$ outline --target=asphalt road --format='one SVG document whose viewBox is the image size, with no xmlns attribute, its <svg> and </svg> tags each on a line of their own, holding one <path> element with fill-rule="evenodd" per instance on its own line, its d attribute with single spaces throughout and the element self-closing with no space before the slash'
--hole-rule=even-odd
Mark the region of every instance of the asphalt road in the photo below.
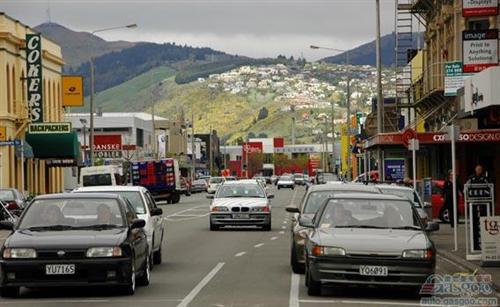
<svg viewBox="0 0 500 307">
<path fill-rule="evenodd" d="M 208 214 L 209 200 L 205 198 L 205 194 L 195 194 L 190 197 L 183 197 L 181 203 L 174 205 L 162 205 L 167 232 L 163 247 L 164 263 L 153 268 L 151 285 L 144 287 L 139 287 L 134 296 L 124 296 L 107 288 L 51 289 L 23 289 L 19 299 L 0 299 L 0 305 L 25 306 L 141 306 L 181 307 L 186 306 L 215 307 L 232 306 L 288 306 L 292 307 L 329 306 L 420 306 L 419 299 L 411 294 L 394 290 L 375 290 L 363 289 L 330 291 L 322 298 L 311 297 L 307 295 L 303 276 L 292 274 L 289 265 L 290 233 L 290 216 L 285 210 L 285 206 L 298 203 L 305 192 L 303 188 L 293 190 L 270 190 L 276 194 L 272 207 L 272 231 L 268 232 L 250 228 L 242 229 L 226 229 L 214 232 L 209 231 Z M 438 272 L 449 273 L 467 270 L 442 259 L 438 259 Z"/>
</svg>

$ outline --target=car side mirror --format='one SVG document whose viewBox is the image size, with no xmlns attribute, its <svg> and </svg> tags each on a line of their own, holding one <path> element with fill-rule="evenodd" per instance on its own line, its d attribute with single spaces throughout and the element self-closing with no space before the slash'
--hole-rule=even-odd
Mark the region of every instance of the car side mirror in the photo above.
<svg viewBox="0 0 500 307">
<path fill-rule="evenodd" d="M 428 202 L 424 202 L 423 207 L 425 209 L 433 208 L 432 207 L 432 203 Z"/>
<path fill-rule="evenodd" d="M 299 219 L 299 225 L 303 227 L 310 228 L 314 228 L 313 218 L 301 216 Z"/>
<path fill-rule="evenodd" d="M 214 199 L 214 195 L 210 194 L 209 194 L 205 196 L 207 197 L 205 198 L 210 199 Z"/>
<path fill-rule="evenodd" d="M 163 214 L 163 210 L 160 208 L 153 208 L 150 213 L 152 217 L 153 216 L 161 216 Z"/>
<path fill-rule="evenodd" d="M 13 230 L 14 228 L 14 223 L 13 223 L 10 221 L 0 221 L 0 229 L 7 230 Z"/>
<path fill-rule="evenodd" d="M 428 223 L 427 224 L 427 225 L 425 229 L 426 232 L 434 232 L 439 230 L 440 228 L 440 227 L 439 223 L 435 222 L 430 222 Z"/>
<path fill-rule="evenodd" d="M 274 197 L 274 194 L 268 194 L 267 197 L 269 199 L 274 199 L 275 195 Z"/>
<path fill-rule="evenodd" d="M 300 213 L 300 212 L 299 208 L 292 206 L 294 207 L 286 207 L 286 211 L 290 213 Z"/>
<path fill-rule="evenodd" d="M 130 228 L 131 229 L 135 229 L 144 228 L 146 223 L 145 222 L 143 219 L 137 219 L 133 220 L 131 225 Z"/>
</svg>

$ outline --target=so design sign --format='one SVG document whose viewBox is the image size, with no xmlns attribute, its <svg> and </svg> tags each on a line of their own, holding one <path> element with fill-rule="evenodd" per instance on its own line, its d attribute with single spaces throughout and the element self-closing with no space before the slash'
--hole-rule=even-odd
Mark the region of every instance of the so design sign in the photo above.
<svg viewBox="0 0 500 307">
<path fill-rule="evenodd" d="M 27 84 L 27 98 L 29 110 L 29 116 L 31 120 L 31 123 L 43 123 L 43 93 L 42 70 L 41 38 L 40 34 L 26 34 L 26 56 L 27 78 L 26 76 Z"/>
</svg>

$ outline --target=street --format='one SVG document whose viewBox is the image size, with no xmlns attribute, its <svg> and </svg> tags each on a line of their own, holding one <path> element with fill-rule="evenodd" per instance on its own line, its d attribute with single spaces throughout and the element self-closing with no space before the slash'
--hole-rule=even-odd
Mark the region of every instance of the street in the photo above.
<svg viewBox="0 0 500 307">
<path fill-rule="evenodd" d="M 273 201 L 272 214 L 272 232 L 267 232 L 252 228 L 240 229 L 226 229 L 210 232 L 208 226 L 208 210 L 209 200 L 205 198 L 205 194 L 195 194 L 190 197 L 183 197 L 180 203 L 175 205 L 160 205 L 164 212 L 164 220 L 167 226 L 167 235 L 164 244 L 164 263 L 153 268 L 151 285 L 138 288 L 134 296 L 124 296 L 110 289 L 104 288 L 40 289 L 23 289 L 19 299 L 1 299 L 0 305 L 25 306 L 62 306 L 70 304 L 81 306 L 122 306 L 129 304 L 140 306 L 286 306 L 294 307 L 303 306 L 420 306 L 419 299 L 415 295 L 395 289 L 328 289 L 323 297 L 308 297 L 303 276 L 292 274 L 289 264 L 290 240 L 289 227 L 290 215 L 284 211 L 286 206 L 299 203 L 305 189 L 301 187 L 292 190 L 276 190 L 273 186 L 270 191 L 277 196 Z M 438 273 L 450 273 L 467 271 L 458 265 L 438 257 L 437 269 Z"/>
</svg>

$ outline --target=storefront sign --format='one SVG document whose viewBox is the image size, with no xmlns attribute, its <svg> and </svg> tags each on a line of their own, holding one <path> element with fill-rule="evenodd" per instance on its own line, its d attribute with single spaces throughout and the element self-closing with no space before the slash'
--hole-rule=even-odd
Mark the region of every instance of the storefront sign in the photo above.
<svg viewBox="0 0 500 307">
<path fill-rule="evenodd" d="M 500 106 L 500 88 L 498 85 L 498 80 L 500 80 L 500 67 L 491 67 L 467 79 L 464 86 L 464 108 L 465 112 L 471 112 L 493 106 Z"/>
<path fill-rule="evenodd" d="M 29 110 L 29 116 L 32 123 L 39 123 L 43 122 L 43 94 L 42 69 L 41 37 L 40 34 L 26 34 L 26 61 L 27 73 L 26 77 L 27 85 L 27 98 Z"/>
<path fill-rule="evenodd" d="M 313 153 L 315 152 L 314 147 L 310 146 L 311 147 L 282 147 L 274 148 L 274 152 L 277 153 Z"/>
<path fill-rule="evenodd" d="M 492 29 L 488 30 L 463 31 L 463 73 L 472 73 L 479 72 L 489 67 L 498 66 L 498 29 Z"/>
<path fill-rule="evenodd" d="M 94 155 L 95 155 L 96 158 L 107 159 L 117 159 L 122 158 L 122 151 L 95 151 Z"/>
<path fill-rule="evenodd" d="M 480 217 L 480 231 L 482 247 L 482 255 L 481 259 L 483 263 L 491 263 L 493 262 L 500 263 L 500 217 Z"/>
<path fill-rule="evenodd" d="M 464 82 L 466 77 L 470 76 L 472 74 L 462 74 L 463 66 L 461 61 L 457 61 L 455 62 L 449 62 L 444 64 L 445 68 L 444 87 L 445 87 L 444 92 L 444 96 L 456 96 L 457 92 L 460 88 L 464 87 Z"/>
<path fill-rule="evenodd" d="M 0 141 L 0 146 L 17 146 L 21 145 L 21 141 L 17 139 L 14 140 Z"/>
<path fill-rule="evenodd" d="M 122 139 L 121 135 L 94 135 L 94 141 L 93 148 L 97 156 L 97 152 L 121 151 L 122 149 Z"/>
<path fill-rule="evenodd" d="M 62 123 L 50 123 L 30 124 L 28 127 L 28 133 L 33 134 L 48 134 L 55 133 L 59 134 L 70 133 L 72 129 L 72 126 L 70 122 L 64 122 Z"/>
<path fill-rule="evenodd" d="M 5 126 L 1 126 L 0 129 L 0 141 L 6 141 L 7 139 L 6 128 Z"/>
<path fill-rule="evenodd" d="M 77 166 L 77 161 L 74 159 L 46 159 L 45 162 L 46 166 L 51 167 L 68 167 Z"/>
<path fill-rule="evenodd" d="M 83 86 L 83 76 L 62 76 L 62 92 L 63 106 L 66 107 L 83 106 L 84 101 Z"/>
<path fill-rule="evenodd" d="M 384 181 L 393 181 L 404 180 L 405 174 L 405 159 L 399 158 L 386 158 L 388 159 L 384 159 L 385 172 L 385 177 Z"/>
<path fill-rule="evenodd" d="M 498 14 L 498 0 L 463 0 L 462 16 L 466 17 L 477 16 L 493 16 Z"/>
</svg>

